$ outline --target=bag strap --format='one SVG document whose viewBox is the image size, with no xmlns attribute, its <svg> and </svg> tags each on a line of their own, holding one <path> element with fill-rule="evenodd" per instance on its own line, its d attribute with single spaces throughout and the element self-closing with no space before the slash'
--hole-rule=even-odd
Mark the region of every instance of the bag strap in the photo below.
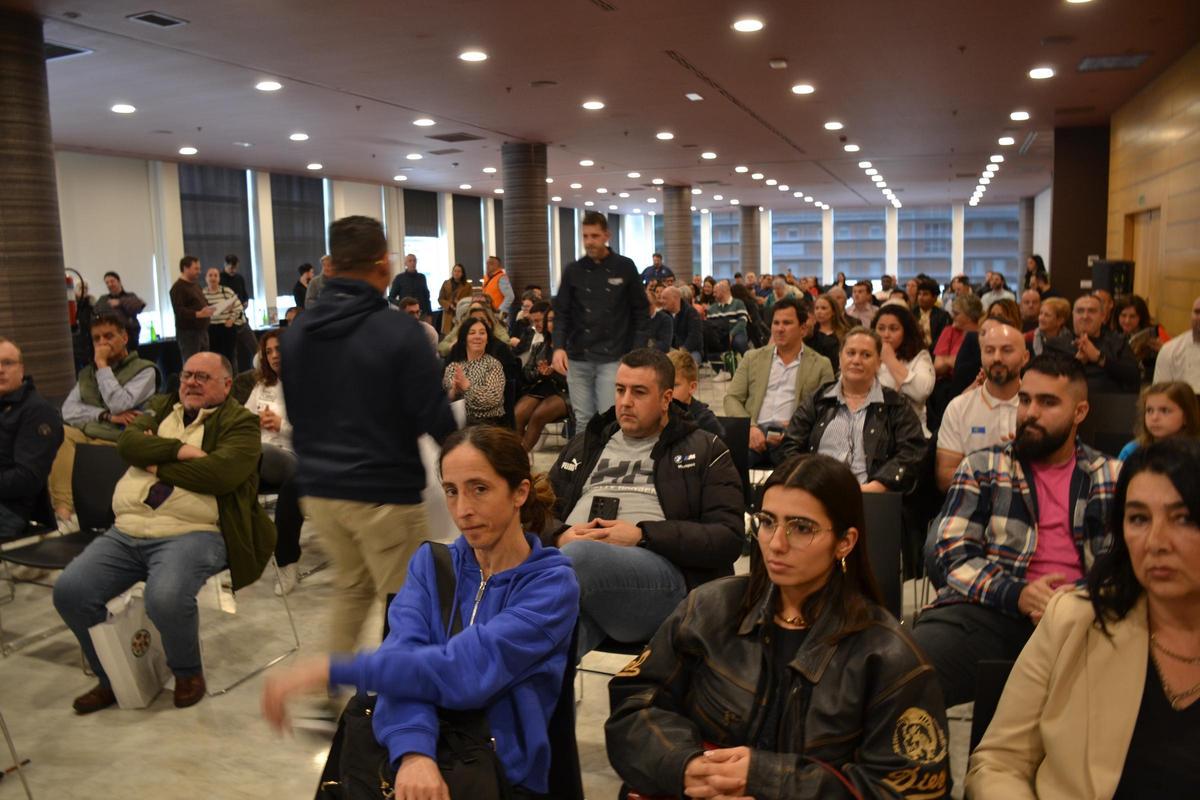
<svg viewBox="0 0 1200 800">
<path fill-rule="evenodd" d="M 461 615 L 455 605 L 456 581 L 449 547 L 443 543 L 430 541 L 429 545 L 434 564 L 443 629 L 450 638 L 462 631 Z"/>
</svg>

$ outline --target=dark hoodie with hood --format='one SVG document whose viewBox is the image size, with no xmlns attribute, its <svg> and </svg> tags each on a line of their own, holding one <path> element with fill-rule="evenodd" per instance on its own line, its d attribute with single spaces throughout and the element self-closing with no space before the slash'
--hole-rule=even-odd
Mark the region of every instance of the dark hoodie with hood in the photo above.
<svg viewBox="0 0 1200 800">
<path fill-rule="evenodd" d="M 338 277 L 325 281 L 320 304 L 300 314 L 280 339 L 283 360 L 282 383 L 298 461 L 297 483 L 303 495 L 384 504 L 419 504 L 426 477 L 416 440 L 427 432 L 440 442 L 456 428 L 442 384 L 442 369 L 419 322 L 409 316 L 390 310 L 381 293 L 364 281 Z"/>
<path fill-rule="evenodd" d="M 532 551 L 519 566 L 491 575 L 481 588 L 482 574 L 472 549 L 461 536 L 449 547 L 456 580 L 455 605 L 461 615 L 463 630 L 448 641 L 443 630 L 435 566 L 429 546 L 421 546 L 410 562 L 407 580 L 388 610 L 389 635 L 377 651 L 332 658 L 329 682 L 379 693 L 372 723 L 376 739 L 386 747 L 393 762 L 409 752 L 436 757 L 438 730 L 437 708 L 457 710 L 485 709 L 496 749 L 510 783 L 541 793 L 547 793 L 551 751 L 547 728 L 561 690 L 571 637 L 578 615 L 579 588 L 569 559 L 556 549 L 542 547 L 536 536 L 525 534 Z"/>
</svg>

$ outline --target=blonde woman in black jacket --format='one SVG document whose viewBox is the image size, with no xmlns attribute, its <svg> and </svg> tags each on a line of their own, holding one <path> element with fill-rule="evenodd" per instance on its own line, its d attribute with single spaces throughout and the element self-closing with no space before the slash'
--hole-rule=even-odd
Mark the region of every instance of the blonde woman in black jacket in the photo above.
<svg viewBox="0 0 1200 800">
<path fill-rule="evenodd" d="M 611 714 L 605 728 L 610 763 L 631 789 L 645 796 L 756 798 L 937 798 L 949 795 L 950 782 L 945 710 L 935 673 L 897 621 L 881 608 L 879 592 L 867 559 L 861 489 L 848 467 L 824 455 L 803 455 L 778 466 L 766 484 L 761 512 L 756 515 L 757 541 L 750 575 L 718 580 L 696 588 L 660 628 L 643 653 L 609 683 Z M 818 498 L 838 498 L 829 506 Z"/>
</svg>

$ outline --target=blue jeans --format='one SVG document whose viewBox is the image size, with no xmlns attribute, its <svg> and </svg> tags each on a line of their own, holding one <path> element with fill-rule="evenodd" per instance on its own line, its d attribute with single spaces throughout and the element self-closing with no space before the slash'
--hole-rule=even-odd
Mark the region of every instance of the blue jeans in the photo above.
<svg viewBox="0 0 1200 800">
<path fill-rule="evenodd" d="M 608 637 L 627 644 L 649 640 L 662 623 L 687 595 L 686 583 L 681 572 L 667 559 L 645 548 L 620 546 L 599 541 L 579 540 L 563 545 L 562 552 L 571 559 L 580 587 L 580 609 L 577 659 L 594 649 Z"/>
<path fill-rule="evenodd" d="M 202 674 L 196 595 L 209 577 L 225 569 L 227 559 L 225 543 L 220 533 L 196 532 L 163 538 L 136 538 L 123 533 L 114 527 L 96 539 L 65 569 L 55 585 L 53 596 L 56 609 L 77 638 L 90 666 L 103 686 L 110 685 L 92 644 L 89 628 L 106 620 L 106 602 L 140 581 L 145 581 L 144 603 L 148 615 L 161 635 L 168 665 L 177 676 L 188 676 Z"/>
<path fill-rule="evenodd" d="M 744 355 L 749 348 L 748 334 L 744 331 L 732 333 L 730 340 L 730 349 L 736 352 L 740 355 Z"/>
<path fill-rule="evenodd" d="M 596 413 L 603 413 L 615 404 L 615 382 L 619 361 L 605 362 L 589 362 L 575 357 L 568 360 L 567 384 L 571 403 L 576 421 L 577 433 L 584 432 L 588 423 Z"/>
</svg>

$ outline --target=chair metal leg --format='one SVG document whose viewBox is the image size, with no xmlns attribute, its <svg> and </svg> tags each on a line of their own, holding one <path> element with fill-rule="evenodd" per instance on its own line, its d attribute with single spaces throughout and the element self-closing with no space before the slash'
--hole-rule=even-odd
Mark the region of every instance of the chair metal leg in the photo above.
<svg viewBox="0 0 1200 800">
<path fill-rule="evenodd" d="M 2 731 L 13 760 L 14 768 L 24 788 L 26 796 L 29 800 L 33 800 L 33 795 L 25 775 L 25 771 L 2 713 L 0 713 L 0 731 Z"/>
<path fill-rule="evenodd" d="M 293 636 L 293 644 L 289 649 L 273 658 L 250 672 L 242 676 L 223 688 L 206 690 L 209 697 L 213 697 L 226 694 L 238 686 L 268 669 L 299 650 L 300 644 L 298 633 L 286 594 L 280 594 L 279 597 L 283 604 Z M 270 562 L 274 570 L 277 584 L 282 586 L 281 574 L 273 556 Z"/>
<path fill-rule="evenodd" d="M 298 572 L 297 579 L 298 582 L 308 578 L 308 577 L 330 567 L 332 563 L 331 559 L 327 559 L 302 572 Z"/>
<path fill-rule="evenodd" d="M 26 647 L 61 633 L 68 629 L 65 624 L 54 625 L 40 631 L 17 638 L 10 641 L 4 628 L 2 612 L 0 614 L 0 657 L 6 658 L 13 653 Z M 8 583 L 9 587 L 8 598 L 0 602 L 0 606 L 12 602 L 15 598 L 15 587 L 16 581 L 11 572 L 7 562 L 0 561 L 3 566 L 5 575 L 2 580 Z M 30 581 L 34 585 L 45 586 L 47 585 Z"/>
</svg>

